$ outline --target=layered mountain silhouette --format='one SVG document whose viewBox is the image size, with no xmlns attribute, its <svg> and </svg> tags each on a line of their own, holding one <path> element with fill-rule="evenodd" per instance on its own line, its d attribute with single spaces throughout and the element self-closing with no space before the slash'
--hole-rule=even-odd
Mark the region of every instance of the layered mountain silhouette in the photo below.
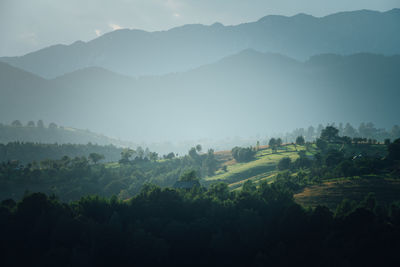
<svg viewBox="0 0 400 267">
<path fill-rule="evenodd" d="M 149 76 L 138 78 L 121 75 L 99 67 L 91 67 L 75 71 L 53 79 L 47 80 L 4 63 L 0 64 L 0 121 L 9 121 L 17 118 L 24 121 L 42 119 L 46 121 L 56 121 L 78 128 L 88 128 L 94 131 L 128 140 L 157 140 L 160 136 L 166 140 L 183 140 L 187 138 L 210 137 L 217 138 L 229 136 L 245 136 L 273 131 L 288 130 L 306 125 L 336 121 L 346 121 L 355 124 L 365 121 L 379 122 L 378 126 L 391 126 L 397 123 L 400 110 L 398 105 L 400 77 L 400 56 L 386 56 L 364 53 L 345 56 L 326 54 L 312 57 L 306 61 L 300 61 L 279 54 L 263 53 L 248 49 L 234 55 L 223 58 L 215 63 L 202 66 L 189 71 L 158 76 Z"/>
<path fill-rule="evenodd" d="M 299 60 L 306 60 L 311 56 L 326 53 L 331 53 L 345 55 L 364 52 L 388 55 L 400 54 L 400 9 L 394 9 L 387 12 L 365 11 L 343 12 L 319 18 L 303 14 L 290 17 L 278 16 L 267 16 L 255 22 L 242 24 L 234 26 L 224 26 L 220 23 L 216 23 L 210 26 L 198 25 L 187 25 L 166 31 L 152 32 L 137 30 L 120 30 L 109 33 L 86 43 L 79 41 L 69 45 L 56 45 L 19 57 L 4 57 L 0 60 L 14 66 L 46 78 L 52 78 L 84 68 L 91 67 L 101 67 L 119 73 L 132 76 L 149 75 L 158 75 L 184 71 L 215 62 L 225 57 L 249 48 L 264 52 L 280 53 Z"/>
</svg>

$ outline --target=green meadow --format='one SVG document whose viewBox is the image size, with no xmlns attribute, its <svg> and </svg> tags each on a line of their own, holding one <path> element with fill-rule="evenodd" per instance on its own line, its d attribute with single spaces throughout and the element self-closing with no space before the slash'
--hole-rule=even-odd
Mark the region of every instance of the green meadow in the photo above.
<svg viewBox="0 0 400 267">
<path fill-rule="evenodd" d="M 221 169 L 216 172 L 214 176 L 206 177 L 203 182 L 208 185 L 214 182 L 224 182 L 228 184 L 231 189 L 235 189 L 240 188 L 245 181 L 250 180 L 256 183 L 265 180 L 272 181 L 277 172 L 278 172 L 277 165 L 280 160 L 285 157 L 289 157 L 293 161 L 299 157 L 297 152 L 307 149 L 303 146 L 285 145 L 273 153 L 270 148 L 266 148 L 258 150 L 253 161 L 238 163 L 234 160 L 221 162 L 221 166 L 226 165 L 226 171 Z M 306 153 L 311 156 L 314 150 L 312 147 L 311 150 Z M 224 160 L 229 159 L 225 154 Z M 225 151 L 226 155 L 231 151 Z"/>
</svg>

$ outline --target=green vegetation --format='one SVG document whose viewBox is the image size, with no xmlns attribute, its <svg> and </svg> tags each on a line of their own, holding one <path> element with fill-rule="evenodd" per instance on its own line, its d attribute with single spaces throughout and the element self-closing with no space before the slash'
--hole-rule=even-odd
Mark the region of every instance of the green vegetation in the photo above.
<svg viewBox="0 0 400 267">
<path fill-rule="evenodd" d="M 280 140 L 274 139 L 272 147 L 242 148 L 216 153 L 212 150 L 202 154 L 201 146 L 192 147 L 185 157 L 176 157 L 172 152 L 160 160 L 156 153 L 141 148 L 121 150 L 119 162 L 103 162 L 102 154 L 91 152 L 88 157 L 63 157 L 58 160 L 44 160 L 39 163 L 21 165 L 16 162 L 3 162 L 0 166 L 0 196 L 3 200 L 0 205 L 0 232 L 5 265 L 57 265 L 60 260 L 66 265 L 105 266 L 149 265 L 184 266 L 227 266 L 280 266 L 307 265 L 311 257 L 317 267 L 328 261 L 335 266 L 378 265 L 384 256 L 386 267 L 399 260 L 397 252 L 400 247 L 400 221 L 399 188 L 400 139 L 382 144 L 337 136 L 335 129 L 327 129 L 316 144 L 300 140 L 295 144 L 281 144 Z M 24 257 L 17 257 L 18 248 L 22 248 Z"/>
<path fill-rule="evenodd" d="M 321 130 L 321 136 L 315 144 L 307 142 L 302 145 L 303 141 L 299 136 L 297 144 L 281 145 L 279 150 L 275 138 L 270 139 L 271 148 L 262 148 L 256 152 L 254 160 L 247 162 L 232 162 L 225 156 L 225 162 L 220 163 L 224 167 L 217 171 L 215 176 L 207 177 L 205 184 L 221 181 L 227 183 L 230 189 L 241 189 L 245 182 L 250 181 L 257 185 L 260 181 L 274 182 L 283 186 L 294 193 L 298 193 L 308 187 L 317 187 L 323 183 L 343 177 L 357 177 L 369 175 L 379 175 L 379 177 L 389 177 L 397 178 L 396 169 L 391 162 L 397 157 L 396 152 L 388 153 L 391 149 L 397 151 L 398 140 L 392 143 L 380 144 L 368 139 L 342 137 L 338 135 L 338 130 L 332 126 Z M 392 198 L 391 201 L 400 200 L 400 198 Z M 372 186 L 369 191 L 374 191 Z M 321 203 L 326 203 L 323 198 Z M 365 188 L 365 194 L 369 192 Z M 303 204 L 308 203 L 303 200 Z"/>
<path fill-rule="evenodd" d="M 263 148 L 256 152 L 254 150 L 254 160 L 246 162 L 241 162 L 226 166 L 226 171 L 221 169 L 213 176 L 205 178 L 205 184 L 210 184 L 217 181 L 221 181 L 227 183 L 231 189 L 240 187 L 245 181 L 250 180 L 256 183 L 260 181 L 267 180 L 271 181 L 277 172 L 277 165 L 282 158 L 287 157 L 291 158 L 293 160 L 298 157 L 297 152 L 294 148 L 294 145 L 286 145 L 282 146 L 278 149 Z M 299 147 L 298 150 L 304 150 L 304 147 Z"/>
<path fill-rule="evenodd" d="M 159 1 L 123 0 L 119 2 L 93 1 L 88 4 L 69 1 L 1 1 L 2 35 L 0 66 L 0 119 L 8 123 L 0 125 L 0 267 L 34 266 L 47 267 L 212 266 L 255 266 L 400 267 L 400 125 L 381 129 L 399 121 L 400 75 L 400 9 L 394 7 L 396 1 L 342 1 L 339 8 L 333 1 Z M 259 16 L 265 9 L 285 14 L 298 10 L 311 10 L 317 15 L 333 9 L 343 9 L 340 13 L 316 17 L 304 13 L 288 16 L 268 15 L 253 22 L 236 25 L 224 25 L 218 22 L 211 25 L 195 24 L 160 30 L 190 20 L 209 22 L 220 15 L 223 23 L 234 23 L 248 17 Z M 366 117 L 378 123 L 364 122 L 358 125 L 326 123 L 339 118 L 358 123 Z M 123 141 L 85 130 L 61 126 L 52 121 L 92 130 L 129 141 Z M 369 10 L 345 11 L 360 5 L 379 7 L 380 11 Z M 305 122 L 310 126 L 283 133 L 289 128 Z M 71 37 L 76 32 L 84 41 L 72 42 Z M 54 37 L 68 44 L 49 44 Z M 153 31 L 135 29 L 142 24 Z M 35 52 L 28 48 L 48 46 Z M 10 50 L 13 54 L 30 53 L 20 56 L 8 56 Z M 62 31 L 68 23 L 71 32 Z"/>
<path fill-rule="evenodd" d="M 287 266 L 320 266 L 328 263 L 333 266 L 377 266 L 382 263 L 386 266 L 395 266 L 399 262 L 400 236 L 400 207 L 397 203 L 387 206 L 379 206 L 372 195 L 357 204 L 344 201 L 334 214 L 326 208 L 319 206 L 313 210 L 305 210 L 293 201 L 291 194 L 279 185 L 262 183 L 257 187 L 246 181 L 242 191 L 231 193 L 225 183 L 216 183 L 206 190 L 197 186 L 189 190 L 162 189 L 153 185 L 145 185 L 138 195 L 127 201 L 120 201 L 115 197 L 107 199 L 96 196 L 86 197 L 68 204 L 61 203 L 55 198 L 40 193 L 28 194 L 20 201 L 6 200 L 0 203 L 0 245 L 2 249 L 2 262 L 4 266 L 112 266 Z"/>
<path fill-rule="evenodd" d="M 400 125 L 395 125 L 390 129 L 388 130 L 380 128 L 376 128 L 374 124 L 370 122 L 366 123 L 362 122 L 358 127 L 355 127 L 349 123 L 344 124 L 340 123 L 337 125 L 334 124 L 328 125 L 334 128 L 339 132 L 332 134 L 344 137 L 345 136 L 353 140 L 361 139 L 363 143 L 364 142 L 372 143 L 375 142 L 383 142 L 386 140 L 395 140 L 400 138 Z M 307 128 L 299 128 L 289 133 L 285 134 L 284 139 L 290 142 L 294 142 L 298 143 L 297 137 L 303 138 L 307 142 L 313 142 L 317 139 L 321 137 L 322 131 L 324 130 L 324 126 L 320 123 L 317 127 L 311 126 Z M 328 130 L 328 136 L 330 135 L 329 131 L 337 132 L 332 129 Z M 325 138 L 325 132 L 323 137 Z"/>
<path fill-rule="evenodd" d="M 255 151 L 252 147 L 244 148 L 238 147 L 234 147 L 232 150 L 232 155 L 234 159 L 238 162 L 247 162 L 252 160 L 253 158 L 254 160 Z"/>
<path fill-rule="evenodd" d="M 163 187 L 172 187 L 182 174 L 189 170 L 193 171 L 200 177 L 209 174 L 213 174 L 217 164 L 213 151 L 209 150 L 207 154 L 198 154 L 196 150 L 191 149 L 190 155 L 181 158 L 169 157 L 159 161 L 157 154 L 148 150 L 143 150 L 140 146 L 135 150 L 131 149 L 117 150 L 120 154 L 120 162 L 108 163 L 102 163 L 103 155 L 92 151 L 101 151 L 109 147 L 74 145 L 51 145 L 21 144 L 15 144 L 20 150 L 35 151 L 32 147 L 38 147 L 50 152 L 59 151 L 65 151 L 70 148 L 83 148 L 90 157 L 73 157 L 65 156 L 60 159 L 36 161 L 22 166 L 18 161 L 9 161 L 0 163 L 0 199 L 12 198 L 19 199 L 27 192 L 40 192 L 57 195 L 63 201 L 70 201 L 77 200 L 84 196 L 94 194 L 104 197 L 115 195 L 122 199 L 126 199 L 137 194 L 146 183 L 151 183 Z M 39 157 L 46 154 L 34 156 Z"/>
<path fill-rule="evenodd" d="M 198 145 L 190 149 L 186 157 L 176 157 L 172 152 L 159 159 L 158 154 L 141 148 L 134 149 L 121 149 L 110 146 L 104 147 L 93 145 L 49 145 L 26 143 L 12 143 L 0 146 L 0 152 L 9 157 L 13 153 L 24 162 L 29 162 L 29 157 L 41 160 L 22 165 L 16 161 L 5 161 L 0 167 L 0 197 L 20 199 L 26 191 L 39 191 L 49 194 L 56 194 L 64 201 L 76 200 L 88 194 L 96 194 L 106 197 L 116 195 L 121 199 L 129 198 L 138 193 L 145 183 L 152 183 L 164 187 L 173 186 L 184 172 L 192 169 L 200 179 L 201 184 L 208 187 L 217 182 L 227 183 L 230 190 L 241 189 L 245 181 L 251 181 L 256 185 L 263 181 L 282 183 L 294 193 L 308 186 L 319 184 L 324 181 L 340 177 L 351 177 L 363 175 L 386 173 L 388 160 L 397 158 L 397 141 L 385 145 L 338 136 L 338 131 L 331 126 L 321 130 L 322 134 L 315 144 L 309 142 L 303 143 L 302 137 L 298 137 L 297 144 L 281 144 L 281 139 L 270 138 L 271 147 L 245 148 L 236 147 L 230 151 L 215 153 L 212 149 L 200 155 L 202 147 Z M 111 154 L 113 159 L 118 158 L 118 163 L 108 163 Z M 383 160 L 389 148 L 389 156 Z"/>
</svg>

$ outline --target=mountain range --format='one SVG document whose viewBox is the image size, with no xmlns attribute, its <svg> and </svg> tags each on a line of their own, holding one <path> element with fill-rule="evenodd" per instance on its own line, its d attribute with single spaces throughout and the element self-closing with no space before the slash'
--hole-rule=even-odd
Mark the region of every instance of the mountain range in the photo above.
<svg viewBox="0 0 400 267">
<path fill-rule="evenodd" d="M 70 45 L 55 45 L 18 57 L 4 57 L 0 60 L 14 66 L 42 77 L 51 79 L 86 67 L 101 67 L 117 73 L 133 76 L 150 75 L 160 75 L 169 73 L 186 71 L 206 64 L 210 64 L 246 49 L 252 49 L 262 52 L 276 53 L 283 54 L 298 60 L 306 60 L 311 56 L 327 53 L 346 55 L 366 52 L 387 55 L 400 54 L 400 9 L 394 9 L 386 12 L 381 12 L 365 10 L 338 13 L 319 18 L 304 14 L 299 14 L 291 17 L 279 16 L 266 16 L 257 21 L 233 26 L 225 26 L 219 23 L 208 26 L 202 25 L 186 25 L 165 31 L 148 32 L 140 30 L 132 30 L 126 29 L 110 32 L 88 42 L 78 41 Z"/>
<path fill-rule="evenodd" d="M 188 71 L 158 76 L 148 76 L 137 78 L 121 75 L 99 67 L 91 67 L 72 72 L 53 79 L 46 79 L 4 63 L 0 63 L 0 121 L 42 119 L 46 121 L 56 121 L 79 128 L 87 128 L 97 132 L 127 140 L 181 140 L 206 137 L 222 138 L 228 136 L 247 136 L 274 131 L 284 131 L 313 124 L 345 120 L 356 125 L 363 121 L 379 122 L 378 126 L 389 127 L 397 123 L 400 109 L 398 105 L 400 77 L 400 56 L 387 56 L 364 53 L 345 56 L 330 54 L 314 56 L 306 61 L 300 61 L 278 54 L 258 52 L 250 48 L 234 55 L 226 57 L 212 64 L 208 64 Z"/>
</svg>

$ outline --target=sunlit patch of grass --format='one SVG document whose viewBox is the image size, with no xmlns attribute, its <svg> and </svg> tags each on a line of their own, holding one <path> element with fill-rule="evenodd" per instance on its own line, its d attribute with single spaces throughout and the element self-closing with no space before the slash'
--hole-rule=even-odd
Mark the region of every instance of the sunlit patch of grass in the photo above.
<svg viewBox="0 0 400 267">
<path fill-rule="evenodd" d="M 274 182 L 277 174 L 276 171 L 271 171 L 273 172 L 269 172 L 254 176 L 247 179 L 242 180 L 228 185 L 230 189 L 234 191 L 241 190 L 243 186 L 244 183 L 249 180 L 251 181 L 257 186 L 262 182 L 267 181 L 268 184 Z"/>
<path fill-rule="evenodd" d="M 220 170 L 213 176 L 205 178 L 206 183 L 210 183 L 218 181 L 223 181 L 228 183 L 231 188 L 240 187 L 245 181 L 250 180 L 255 182 L 271 179 L 277 171 L 276 166 L 281 159 L 288 156 L 293 161 L 298 158 L 298 152 L 306 148 L 303 146 L 286 145 L 278 149 L 274 154 L 270 148 L 265 148 L 258 151 L 255 156 L 255 159 L 249 162 L 239 163 L 231 165 L 227 165 L 227 172 Z"/>
<path fill-rule="evenodd" d="M 119 168 L 120 166 L 121 165 L 117 162 L 109 162 L 111 163 L 106 163 L 105 166 L 107 168 Z"/>
</svg>

